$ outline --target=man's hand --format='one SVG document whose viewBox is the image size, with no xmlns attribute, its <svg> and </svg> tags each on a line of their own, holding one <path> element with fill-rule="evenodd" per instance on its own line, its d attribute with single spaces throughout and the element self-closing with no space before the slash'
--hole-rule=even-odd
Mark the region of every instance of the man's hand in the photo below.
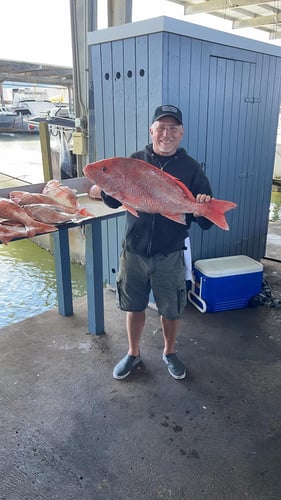
<svg viewBox="0 0 281 500">
<path fill-rule="evenodd" d="M 196 197 L 196 202 L 201 203 L 208 202 L 213 198 L 209 195 L 198 193 Z M 195 212 L 193 213 L 194 217 L 196 217 L 201 216 L 197 213 L 199 212 Z"/>
</svg>

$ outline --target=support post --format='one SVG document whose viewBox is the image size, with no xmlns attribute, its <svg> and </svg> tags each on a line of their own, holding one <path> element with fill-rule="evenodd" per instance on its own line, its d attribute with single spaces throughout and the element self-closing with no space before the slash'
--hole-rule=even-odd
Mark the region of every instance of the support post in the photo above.
<svg viewBox="0 0 281 500">
<path fill-rule="evenodd" d="M 73 314 L 73 303 L 72 294 L 71 273 L 68 230 L 68 228 L 62 228 L 54 233 L 53 232 L 55 265 L 56 269 L 57 290 L 58 302 L 58 310 L 61 315 L 70 316 Z"/>
<path fill-rule="evenodd" d="M 44 181 L 47 182 L 53 178 L 52 163 L 51 155 L 50 140 L 48 125 L 46 122 L 41 122 L 39 125 L 39 129 L 41 149 L 43 168 Z"/>
<path fill-rule="evenodd" d="M 94 219 L 92 223 L 86 224 L 86 266 L 87 288 L 88 312 L 88 324 L 89 332 L 97 335 L 104 334 L 104 307 L 103 284 L 102 246 L 102 240 L 101 219 Z"/>
</svg>

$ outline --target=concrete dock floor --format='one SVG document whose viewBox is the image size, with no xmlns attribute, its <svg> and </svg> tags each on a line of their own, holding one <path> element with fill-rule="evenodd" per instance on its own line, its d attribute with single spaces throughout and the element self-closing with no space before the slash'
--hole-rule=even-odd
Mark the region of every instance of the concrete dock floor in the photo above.
<svg viewBox="0 0 281 500">
<path fill-rule="evenodd" d="M 96 336 L 87 333 L 87 308 L 86 297 L 74 302 L 74 316 L 64 317 L 53 310 L 0 330 L 0 390 L 1 408 L 0 467 L 0 500 L 130 500 L 136 498 L 151 500 L 161 499 L 168 500 L 281 500 L 281 309 L 263 306 L 215 313 L 202 314 L 189 303 L 186 309 L 177 342 L 178 355 L 188 364 L 189 377 L 181 382 L 172 379 L 162 361 L 162 339 L 157 311 L 147 309 L 147 322 L 141 345 L 143 364 L 124 382 L 112 379 L 112 368 L 126 352 L 125 315 L 116 308 L 114 292 L 105 289 L 105 313 L 106 335 Z M 265 274 L 276 297 L 281 298 L 281 264 L 270 260 L 263 260 Z"/>
</svg>

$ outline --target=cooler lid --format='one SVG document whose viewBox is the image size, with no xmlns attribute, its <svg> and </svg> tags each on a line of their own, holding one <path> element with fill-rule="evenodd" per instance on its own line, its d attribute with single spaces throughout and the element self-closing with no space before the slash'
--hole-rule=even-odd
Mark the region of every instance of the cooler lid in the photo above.
<svg viewBox="0 0 281 500">
<path fill-rule="evenodd" d="M 207 276 L 214 277 L 220 277 L 225 276 L 245 274 L 259 272 L 263 271 L 263 265 L 259 262 L 245 255 L 237 255 L 235 256 L 230 256 L 217 258 L 197 260 L 194 264 L 194 267 L 203 274 Z"/>
</svg>

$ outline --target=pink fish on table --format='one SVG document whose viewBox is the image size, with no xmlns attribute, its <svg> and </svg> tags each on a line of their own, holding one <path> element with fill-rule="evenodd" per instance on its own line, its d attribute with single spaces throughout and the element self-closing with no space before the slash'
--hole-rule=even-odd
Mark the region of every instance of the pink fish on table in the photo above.
<svg viewBox="0 0 281 500">
<path fill-rule="evenodd" d="M 34 193 L 26 191 L 10 191 L 9 196 L 9 198 L 17 204 L 23 206 L 30 204 L 40 203 L 40 204 L 44 203 L 48 204 L 59 205 L 59 204 L 56 200 L 50 197 L 45 194 L 39 193 Z M 71 207 L 68 208 L 71 209 Z"/>
<path fill-rule="evenodd" d="M 58 180 L 53 179 L 48 182 L 44 187 L 42 191 L 42 194 L 46 195 L 54 200 L 58 203 L 64 206 L 70 207 L 75 209 L 79 208 L 78 201 L 75 191 L 67 186 L 62 185 Z"/>
<path fill-rule="evenodd" d="M 94 215 L 90 213 L 84 208 L 79 208 L 78 201 L 75 207 L 60 204 L 59 202 L 47 195 L 40 193 L 33 193 L 25 191 L 11 191 L 9 194 L 10 199 L 19 205 L 24 207 L 27 213 L 32 217 L 31 211 L 35 212 L 35 206 L 38 205 L 37 215 L 40 211 L 40 216 L 39 218 L 42 222 L 54 224 L 70 221 L 77 221 L 78 222 L 86 218 L 93 217 Z M 44 210 L 42 205 L 48 205 L 48 209 Z M 61 216 L 60 220 L 56 220 L 60 212 L 62 216 Z M 51 218 L 52 212 L 55 217 L 53 221 Z M 32 204 L 32 210 L 29 208 Z M 45 213 L 46 218 L 43 217 Z M 51 204 L 53 207 L 51 210 Z"/>
<path fill-rule="evenodd" d="M 56 224 L 61 224 L 69 222 L 78 223 L 88 218 L 92 218 L 95 216 L 89 213 L 88 213 L 86 209 L 81 209 L 74 211 L 72 210 L 68 211 L 66 207 L 61 206 L 53 204 L 42 204 L 39 203 L 35 204 L 29 204 L 24 207 L 27 214 L 34 219 L 45 223 Z"/>
<path fill-rule="evenodd" d="M 25 226 L 27 234 L 25 235 L 28 237 L 32 237 L 37 234 L 41 234 L 55 231 L 58 229 L 52 224 L 46 224 L 35 220 L 27 214 L 24 208 L 19 206 L 11 200 L 6 198 L 0 198 L 0 219 L 10 222 Z"/>
<path fill-rule="evenodd" d="M 116 157 L 102 160 L 84 166 L 83 173 L 92 183 L 97 185 L 109 195 L 119 200 L 128 211 L 138 217 L 137 211 L 160 214 L 174 221 L 182 224 L 186 224 L 185 213 L 195 213 L 208 219 L 221 228 L 225 230 L 229 229 L 224 213 L 236 207 L 237 203 L 212 198 L 209 202 L 199 203 L 187 187 L 175 177 L 144 161 L 131 158 Z"/>
</svg>

